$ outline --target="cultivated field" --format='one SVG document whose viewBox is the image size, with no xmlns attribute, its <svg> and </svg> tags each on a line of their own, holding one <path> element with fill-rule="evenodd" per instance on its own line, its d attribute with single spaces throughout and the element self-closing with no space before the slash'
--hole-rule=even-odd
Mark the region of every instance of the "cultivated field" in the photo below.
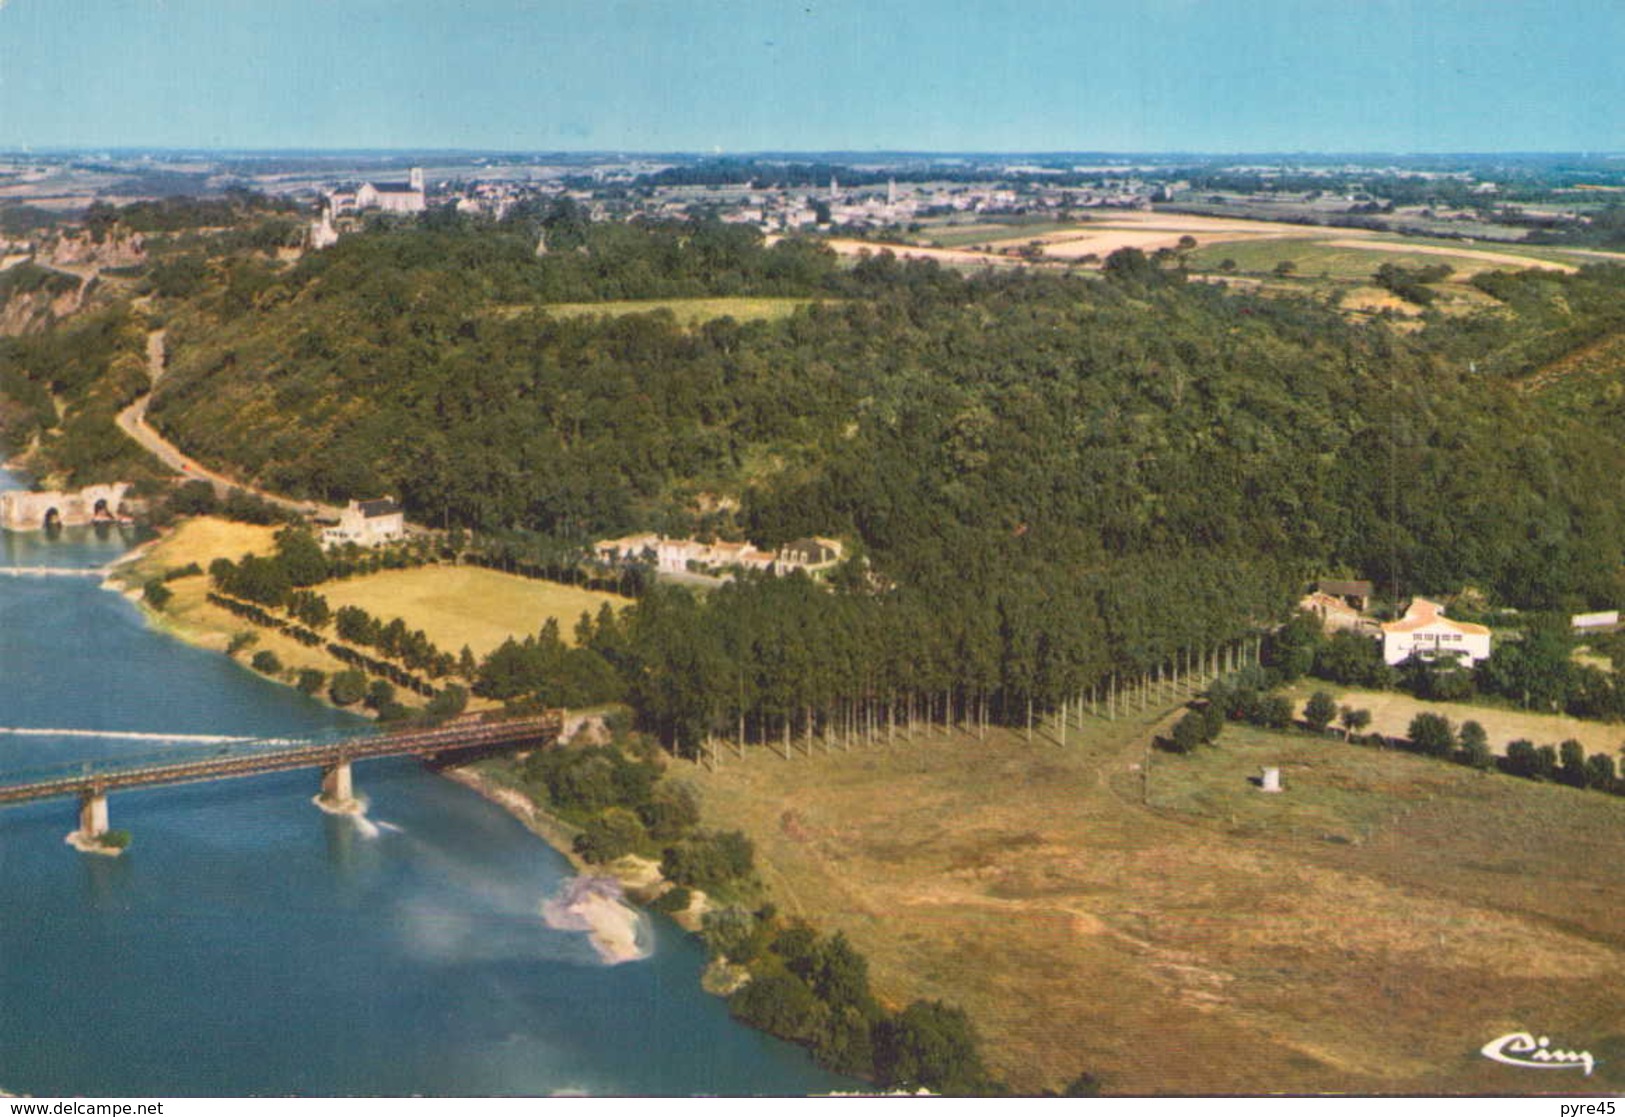
<svg viewBox="0 0 1625 1117">
<path fill-rule="evenodd" d="M 603 604 L 626 605 L 628 600 L 616 595 L 516 576 L 473 566 L 428 566 L 405 570 L 387 571 L 316 587 L 335 611 L 344 605 L 358 606 L 384 621 L 399 616 L 412 628 L 422 629 L 439 648 L 456 654 L 465 644 L 481 658 L 511 636 L 519 639 L 537 633 L 549 617 L 557 619 L 565 642 L 573 642 L 573 629 L 583 611 L 596 615 Z"/>
<path fill-rule="evenodd" d="M 1001 732 L 983 743 L 968 735 L 785 761 L 760 748 L 695 776 L 709 824 L 746 829 L 781 908 L 847 933 L 869 957 L 878 991 L 891 1002 L 938 997 L 964 1005 L 984 1035 L 990 1061 L 1021 1091 L 1056 1088 L 1084 1069 L 1099 1076 L 1107 1093 L 1452 1092 L 1618 1091 L 1625 1083 L 1625 800 L 1322 739 L 1228 726 L 1219 746 L 1186 758 L 1155 754 L 1147 803 L 1141 765 L 1151 717 L 1074 729 L 1067 749 Z M 1501 1034 L 1529 1028 L 1598 1058 L 1596 1074 L 1520 1070 L 1486 1061 L 1478 1049 Z M 1282 768 L 1286 793 L 1265 796 L 1249 782 L 1265 764 Z"/>
</svg>

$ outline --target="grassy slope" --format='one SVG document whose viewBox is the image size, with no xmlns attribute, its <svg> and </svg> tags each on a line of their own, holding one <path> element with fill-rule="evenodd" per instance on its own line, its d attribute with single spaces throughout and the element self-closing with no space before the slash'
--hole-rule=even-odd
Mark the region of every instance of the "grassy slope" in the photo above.
<svg viewBox="0 0 1625 1117">
<path fill-rule="evenodd" d="M 1074 729 L 1068 749 L 1003 733 L 982 744 L 969 736 L 784 762 L 761 748 L 698 777 L 709 823 L 748 831 L 781 907 L 848 934 L 870 958 L 878 989 L 891 1000 L 938 996 L 964 1005 L 986 1037 L 990 1059 L 1020 1090 L 1053 1089 L 1087 1068 L 1113 1093 L 1329 1091 L 1506 1093 L 1582 1087 L 1495 1065 L 1477 1055 L 1482 1043 L 1516 1028 L 1534 1028 L 1625 1063 L 1624 937 L 1617 917 L 1625 897 L 1625 800 L 1470 772 L 1438 762 L 1316 739 L 1228 727 L 1221 746 L 1188 758 L 1156 756 L 1150 806 L 1142 805 L 1139 764 L 1153 716 Z M 1288 793 L 1264 797 L 1247 782 L 1265 763 L 1282 767 Z M 1625 1079 L 1610 1063 L 1583 1086 L 1618 1090 Z"/>
<path fill-rule="evenodd" d="M 421 628 L 438 647 L 456 654 L 466 643 L 477 657 L 485 655 L 510 636 L 521 637 L 538 632 L 549 616 L 558 620 L 563 637 L 571 643 L 574 626 L 583 611 L 596 614 L 604 603 L 627 605 L 628 599 L 611 594 L 525 578 L 472 566 L 451 568 L 435 566 L 384 572 L 318 586 L 334 610 L 346 605 L 358 606 L 384 621 L 400 615 L 412 628 Z"/>
</svg>

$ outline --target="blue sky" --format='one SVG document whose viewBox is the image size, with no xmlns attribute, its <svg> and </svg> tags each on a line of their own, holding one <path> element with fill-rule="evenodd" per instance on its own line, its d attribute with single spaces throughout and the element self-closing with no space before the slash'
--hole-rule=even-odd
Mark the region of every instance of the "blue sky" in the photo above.
<svg viewBox="0 0 1625 1117">
<path fill-rule="evenodd" d="M 635 151 L 888 150 L 1037 151 L 1625 151 L 1625 2 L 1618 0 L 670 0 L 0 0 L 0 147 L 430 148 Z"/>
</svg>

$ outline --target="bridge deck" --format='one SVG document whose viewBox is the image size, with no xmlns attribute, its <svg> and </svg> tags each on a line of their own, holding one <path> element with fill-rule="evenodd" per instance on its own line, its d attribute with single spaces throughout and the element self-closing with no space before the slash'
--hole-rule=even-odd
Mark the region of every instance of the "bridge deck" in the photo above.
<svg viewBox="0 0 1625 1117">
<path fill-rule="evenodd" d="M 273 739 L 235 744 L 208 750 L 176 750 L 139 757 L 89 762 L 33 772 L 0 773 L 0 805 L 89 793 L 100 794 L 123 788 L 191 783 L 309 767 L 322 767 L 358 760 L 410 755 L 431 756 L 454 751 L 549 743 L 562 731 L 562 715 L 553 713 L 534 718 L 491 721 L 464 719 L 433 728 L 371 735 L 351 735 L 335 739 Z"/>
</svg>

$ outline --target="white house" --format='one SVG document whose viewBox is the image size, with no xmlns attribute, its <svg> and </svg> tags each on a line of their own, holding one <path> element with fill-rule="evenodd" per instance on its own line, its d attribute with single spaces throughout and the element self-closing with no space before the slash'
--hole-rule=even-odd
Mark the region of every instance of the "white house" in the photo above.
<svg viewBox="0 0 1625 1117">
<path fill-rule="evenodd" d="M 350 542 L 362 547 L 371 547 L 405 537 L 404 515 L 399 505 L 389 498 L 361 501 L 351 501 L 342 512 L 337 526 L 324 529 L 321 540 L 324 547 L 337 547 Z"/>
<path fill-rule="evenodd" d="M 1490 656 L 1491 631 L 1482 625 L 1452 620 L 1444 616 L 1441 605 L 1422 598 L 1414 598 L 1410 604 L 1404 617 L 1381 626 L 1385 662 L 1394 666 L 1415 653 L 1425 658 L 1455 658 L 1468 667 Z"/>
</svg>

